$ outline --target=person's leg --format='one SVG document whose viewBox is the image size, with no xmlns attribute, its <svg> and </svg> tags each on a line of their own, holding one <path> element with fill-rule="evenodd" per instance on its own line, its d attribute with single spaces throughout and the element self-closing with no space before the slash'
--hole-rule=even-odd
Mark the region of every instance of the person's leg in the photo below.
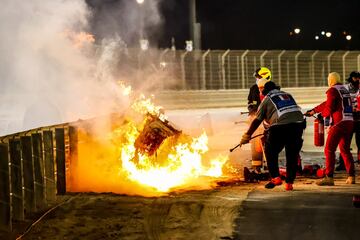
<svg viewBox="0 0 360 240">
<path fill-rule="evenodd" d="M 341 127 L 342 131 L 342 135 L 340 139 L 339 146 L 340 153 L 342 157 L 343 158 L 347 173 L 350 175 L 348 176 L 354 176 L 355 174 L 353 157 L 350 150 L 351 140 L 352 135 L 353 131 L 353 123 L 349 121 L 341 123 Z"/>
<path fill-rule="evenodd" d="M 335 155 L 336 149 L 340 141 L 342 129 L 337 125 L 330 127 L 326 141 L 324 152 L 325 152 L 326 162 L 325 161 L 326 169 L 325 174 L 329 177 L 333 177 L 334 172 L 335 160 Z"/>
<path fill-rule="evenodd" d="M 266 140 L 265 141 L 265 150 L 264 148 L 265 155 L 267 162 L 268 167 L 271 178 L 275 178 L 280 176 L 279 171 L 278 160 L 278 156 L 284 146 L 284 142 L 283 144 L 284 139 L 281 139 L 279 133 L 280 135 L 279 127 L 277 126 L 270 129 L 269 129 Z"/>
<path fill-rule="evenodd" d="M 357 149 L 357 162 L 360 162 L 360 121 L 354 121 L 354 132 L 355 138 Z"/>
<path fill-rule="evenodd" d="M 302 135 L 303 129 L 301 125 L 299 124 L 290 124 L 286 132 L 284 132 L 284 136 L 286 139 L 285 145 L 286 155 L 286 183 L 293 183 L 296 177 L 296 173 L 298 162 L 298 158 L 300 151 L 302 147 Z"/>
</svg>

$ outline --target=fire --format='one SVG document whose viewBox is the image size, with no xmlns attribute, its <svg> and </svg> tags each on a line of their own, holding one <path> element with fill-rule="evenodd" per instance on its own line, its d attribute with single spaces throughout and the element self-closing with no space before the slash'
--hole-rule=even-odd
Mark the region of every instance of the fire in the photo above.
<svg viewBox="0 0 360 240">
<path fill-rule="evenodd" d="M 91 44 L 95 42 L 95 40 L 94 35 L 84 32 L 78 32 L 78 33 L 68 30 L 67 30 L 63 32 L 63 35 L 69 39 L 72 43 L 74 47 L 79 49 L 83 47 L 83 46 L 87 44 Z"/>
<path fill-rule="evenodd" d="M 226 156 L 218 159 L 211 160 L 209 166 L 205 166 L 203 162 L 203 156 L 208 150 L 208 138 L 205 132 L 197 138 L 192 138 L 183 134 L 175 145 L 173 142 L 173 137 L 166 139 L 158 150 L 160 152 L 155 156 L 150 156 L 136 152 L 135 141 L 139 135 L 142 127 L 138 128 L 131 122 L 126 126 L 125 137 L 125 143 L 119 144 L 121 154 L 120 158 L 122 163 L 122 169 L 132 181 L 136 181 L 144 185 L 152 187 L 158 191 L 165 192 L 174 187 L 180 186 L 192 179 L 202 176 L 218 177 L 222 175 L 222 166 L 227 160 Z M 159 115 L 161 120 L 166 119 L 165 115 L 161 111 L 162 108 L 154 105 L 150 99 L 146 99 L 143 95 L 132 104 L 133 109 L 141 114 L 149 113 Z M 136 161 L 133 159 L 139 159 Z"/>
<path fill-rule="evenodd" d="M 93 134 L 95 126 L 91 126 L 79 131 L 78 162 L 72 166 L 72 191 L 107 191 L 130 194 L 139 194 L 148 196 L 161 194 L 190 185 L 204 187 L 204 184 L 200 185 L 200 178 L 208 177 L 207 186 L 215 178 L 222 177 L 224 165 L 228 160 L 227 156 L 221 156 L 211 160 L 208 154 L 208 138 L 205 132 L 194 138 L 171 127 L 165 115 L 162 107 L 153 105 L 151 98 L 141 95 L 132 102 L 131 108 L 124 117 L 122 122 L 116 120 L 116 124 L 112 123 L 111 129 L 107 135 L 100 136 Z M 172 131 L 176 134 L 170 134 L 162 139 L 154 139 L 155 144 L 150 148 L 139 149 L 139 139 L 143 134 L 148 126 L 149 117 L 156 120 L 152 126 L 169 126 L 168 132 Z M 119 83 L 123 89 L 123 93 L 131 95 L 131 89 Z"/>
</svg>

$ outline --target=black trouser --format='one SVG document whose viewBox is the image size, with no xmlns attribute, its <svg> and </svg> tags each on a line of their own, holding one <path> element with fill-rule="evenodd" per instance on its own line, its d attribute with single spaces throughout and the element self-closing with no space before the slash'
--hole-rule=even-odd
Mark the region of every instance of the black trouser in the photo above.
<svg viewBox="0 0 360 240">
<path fill-rule="evenodd" d="M 353 131 L 355 136 L 355 140 L 357 148 L 357 159 L 355 160 L 359 161 L 360 159 L 360 121 L 354 121 L 354 129 Z M 342 169 L 343 167 L 345 170 L 345 166 L 344 161 L 341 155 L 339 155 L 339 165 L 340 165 Z"/>
<path fill-rule="evenodd" d="M 286 183 L 293 183 L 296 176 L 297 165 L 298 157 L 300 151 L 302 147 L 302 143 L 303 123 L 290 123 L 292 124 L 279 125 L 271 126 L 268 130 L 266 137 L 265 144 L 265 154 L 270 174 L 272 178 L 278 177 L 279 175 L 278 155 L 285 146 L 286 158 Z"/>
<path fill-rule="evenodd" d="M 359 162 L 360 158 L 360 121 L 354 121 L 354 132 L 355 138 L 357 149 L 357 159 Z"/>
</svg>

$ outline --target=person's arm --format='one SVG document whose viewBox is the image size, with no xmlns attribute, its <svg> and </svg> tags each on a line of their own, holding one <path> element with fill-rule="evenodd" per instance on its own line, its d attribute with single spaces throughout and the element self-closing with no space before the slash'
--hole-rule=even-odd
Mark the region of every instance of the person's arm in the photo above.
<svg viewBox="0 0 360 240">
<path fill-rule="evenodd" d="M 258 89 L 257 85 L 253 85 L 250 89 L 248 96 L 248 106 L 247 106 L 249 113 L 249 115 L 253 115 L 255 114 L 260 103 L 260 93 Z"/>
<path fill-rule="evenodd" d="M 240 142 L 241 145 L 249 142 L 251 138 L 251 136 L 259 126 L 264 119 L 265 117 L 266 109 L 266 105 L 268 100 L 266 97 L 261 103 L 256 114 L 257 115 L 255 119 L 251 122 L 250 126 L 246 133 L 244 133 Z"/>
<path fill-rule="evenodd" d="M 317 113 L 321 113 L 321 114 L 324 118 L 329 117 L 330 117 L 332 113 L 336 110 L 337 100 L 338 94 L 339 94 L 337 90 L 333 88 L 330 88 L 327 92 L 327 100 L 313 109 Z"/>
</svg>

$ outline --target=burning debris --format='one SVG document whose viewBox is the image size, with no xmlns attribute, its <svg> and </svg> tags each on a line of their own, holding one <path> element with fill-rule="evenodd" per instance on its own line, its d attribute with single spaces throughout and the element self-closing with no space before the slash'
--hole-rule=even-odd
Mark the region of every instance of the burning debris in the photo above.
<svg viewBox="0 0 360 240">
<path fill-rule="evenodd" d="M 159 117 L 149 113 L 146 116 L 146 122 L 142 131 L 135 141 L 135 147 L 138 152 L 144 155 L 150 156 L 154 155 L 164 140 L 170 137 L 175 136 L 176 140 L 182 132 L 178 130 L 171 126 L 167 120 L 161 121 Z"/>
</svg>

